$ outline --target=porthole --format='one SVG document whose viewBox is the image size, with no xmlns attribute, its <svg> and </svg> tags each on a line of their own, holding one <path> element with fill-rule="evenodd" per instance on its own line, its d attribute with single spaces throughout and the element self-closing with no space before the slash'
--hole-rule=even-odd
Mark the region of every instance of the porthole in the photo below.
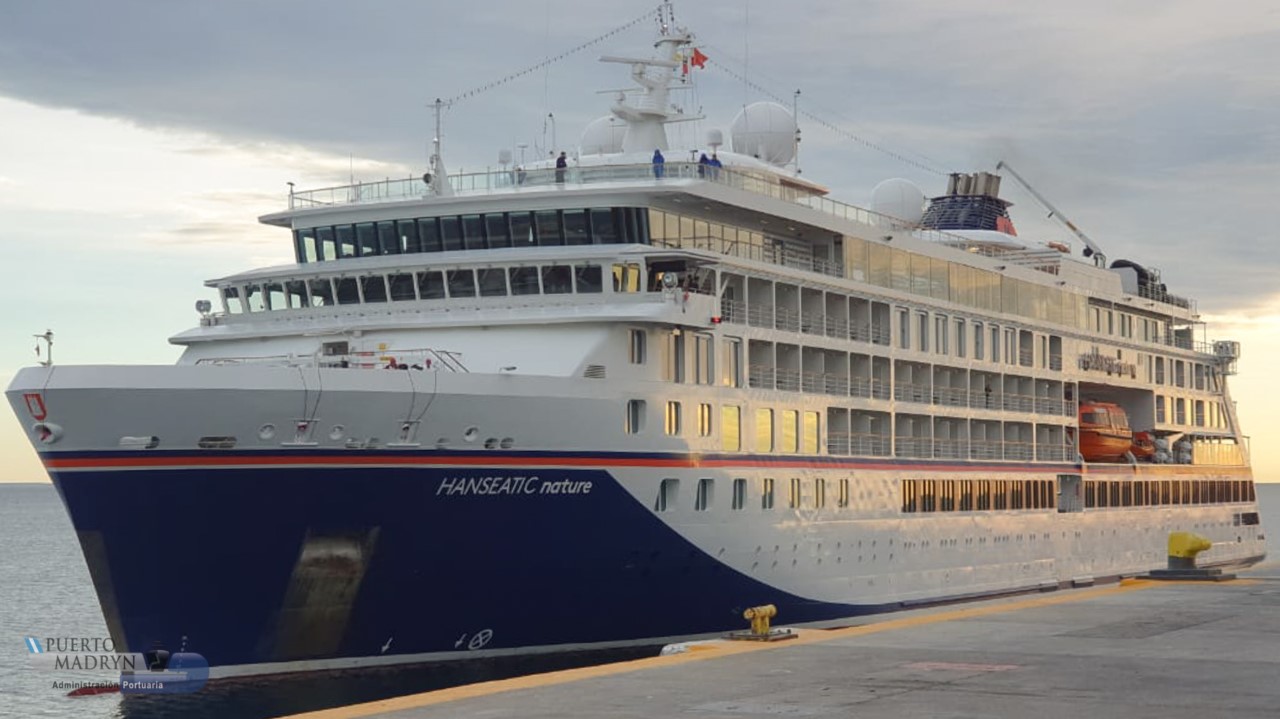
<svg viewBox="0 0 1280 719">
<path fill-rule="evenodd" d="M 329 433 L 329 438 L 334 441 L 340 441 L 345 435 L 345 426 L 339 424 L 332 427 Z"/>
<path fill-rule="evenodd" d="M 479 438 L 479 429 L 475 426 L 469 426 L 464 430 L 463 437 L 464 441 L 469 443 L 474 442 Z"/>
<path fill-rule="evenodd" d="M 510 449 L 514 443 L 514 438 L 507 437 L 500 440 L 500 447 L 503 449 Z"/>
<path fill-rule="evenodd" d="M 497 447 L 499 442 L 498 438 L 490 437 L 485 440 L 484 445 L 485 449 L 493 449 Z"/>
<path fill-rule="evenodd" d="M 258 431 L 258 436 L 263 440 L 270 440 L 276 436 L 276 428 L 274 424 L 266 423 L 261 426 Z"/>
</svg>

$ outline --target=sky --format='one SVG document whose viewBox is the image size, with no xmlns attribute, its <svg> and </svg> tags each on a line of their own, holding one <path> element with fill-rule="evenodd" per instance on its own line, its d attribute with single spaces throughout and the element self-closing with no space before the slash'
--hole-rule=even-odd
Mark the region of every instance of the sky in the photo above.
<svg viewBox="0 0 1280 719">
<path fill-rule="evenodd" d="M 43 0 L 7 4 L 0 28 L 0 231 L 6 252 L 0 262 L 0 380 L 35 361 L 33 334 L 54 330 L 57 363 L 172 363 L 180 352 L 165 340 L 196 323 L 195 300 L 214 297 L 203 280 L 291 259 L 288 233 L 256 223 L 256 216 L 285 207 L 288 181 L 303 189 L 422 174 L 433 132 L 432 100 L 461 97 L 444 114 L 444 156 L 452 172 L 496 166 L 501 148 L 531 160 L 575 145 L 584 124 L 607 113 L 611 89 L 629 85 L 624 66 L 598 63 L 598 56 L 648 54 L 654 31 L 649 0 L 487 0 L 481 3 L 392 0 L 224 1 Z M 1239 339 L 1244 353 L 1233 387 L 1260 481 L 1280 480 L 1280 443 L 1264 441 L 1280 429 L 1280 379 L 1266 360 L 1280 351 L 1280 260 L 1272 230 L 1280 155 L 1280 4 L 1259 1 L 1077 0 L 1071 3 L 931 0 L 703 0 L 676 4 L 676 23 L 690 27 L 711 64 L 694 72 L 693 89 L 672 95 L 687 114 L 706 116 L 672 133 L 673 154 L 698 147 L 710 128 L 726 130 L 743 104 L 775 98 L 801 110 L 800 169 L 841 200 L 865 206 L 877 181 L 902 176 L 939 195 L 947 172 L 987 170 L 1006 159 L 1109 254 L 1160 268 L 1171 293 L 1196 298 L 1211 339 Z M 47 480 L 15 417 L 0 411 L 0 482 Z M 1022 236 L 1070 242 L 1075 239 L 1008 180 L 1002 189 Z M 504 80 L 623 26 L 629 27 L 558 61 Z"/>
</svg>

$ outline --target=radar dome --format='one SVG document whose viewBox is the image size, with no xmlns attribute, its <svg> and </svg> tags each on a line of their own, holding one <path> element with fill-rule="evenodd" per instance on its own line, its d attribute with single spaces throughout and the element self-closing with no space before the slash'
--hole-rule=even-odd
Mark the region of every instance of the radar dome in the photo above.
<svg viewBox="0 0 1280 719">
<path fill-rule="evenodd" d="M 913 225 L 919 223 L 924 213 L 926 197 L 919 187 L 909 180 L 898 178 L 881 181 L 872 191 L 872 211 L 895 218 Z"/>
<path fill-rule="evenodd" d="M 580 153 L 584 155 L 613 154 L 622 152 L 623 146 L 623 138 L 627 129 L 626 123 L 613 116 L 609 115 L 597 119 L 588 124 L 584 130 L 580 140 Z"/>
<path fill-rule="evenodd" d="M 732 123 L 730 132 L 733 152 L 754 157 L 776 165 L 784 165 L 794 159 L 797 127 L 795 119 L 787 108 L 777 103 L 764 101 L 751 104 L 742 109 Z"/>
</svg>

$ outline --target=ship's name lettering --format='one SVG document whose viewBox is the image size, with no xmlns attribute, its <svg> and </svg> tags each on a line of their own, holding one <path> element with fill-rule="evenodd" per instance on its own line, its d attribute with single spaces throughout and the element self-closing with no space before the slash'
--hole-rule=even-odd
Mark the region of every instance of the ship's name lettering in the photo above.
<svg viewBox="0 0 1280 719">
<path fill-rule="evenodd" d="M 566 479 L 548 480 L 535 476 L 444 477 L 437 489 L 436 496 L 493 496 L 516 495 L 575 495 L 590 494 L 593 485 L 591 481 Z"/>
<path fill-rule="evenodd" d="M 1101 371 L 1110 374 L 1127 375 L 1136 379 L 1136 364 L 1122 361 L 1117 358 L 1102 354 L 1096 351 L 1080 355 L 1079 360 L 1079 365 L 1082 370 L 1091 371 Z"/>
</svg>

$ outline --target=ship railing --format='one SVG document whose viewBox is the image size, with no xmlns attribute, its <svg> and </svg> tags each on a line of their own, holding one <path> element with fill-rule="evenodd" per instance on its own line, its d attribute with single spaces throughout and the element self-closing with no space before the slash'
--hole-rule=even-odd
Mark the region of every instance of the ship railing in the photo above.
<svg viewBox="0 0 1280 719">
<path fill-rule="evenodd" d="M 1060 371 L 1062 368 L 1062 359 L 1061 355 L 1050 355 L 1049 360 L 1049 369 L 1056 371 Z"/>
<path fill-rule="evenodd" d="M 930 388 L 928 385 L 907 383 L 895 383 L 893 390 L 894 399 L 897 401 L 922 403 L 929 404 L 931 399 Z"/>
<path fill-rule="evenodd" d="M 1059 462 L 1067 460 L 1067 447 L 1060 445 L 1037 445 L 1035 449 L 1036 459 L 1039 461 L 1047 461 Z"/>
<path fill-rule="evenodd" d="M 1034 460 L 1035 450 L 1034 444 L 1029 442 L 1003 442 L 1003 452 L 1005 460 L 1030 461 Z"/>
<path fill-rule="evenodd" d="M 774 389 L 775 380 L 773 367 L 765 365 L 748 365 L 748 384 L 750 388 L 767 389 Z"/>
<path fill-rule="evenodd" d="M 809 393 L 826 393 L 826 374 L 815 372 L 801 372 L 801 383 L 802 391 Z"/>
<path fill-rule="evenodd" d="M 775 328 L 779 330 L 797 332 L 800 330 L 800 315 L 797 311 L 782 307 L 775 307 Z"/>
<path fill-rule="evenodd" d="M 1032 350 L 1023 350 L 1019 352 L 1019 362 L 1021 366 L 1028 367 L 1032 366 L 1034 361 Z"/>
<path fill-rule="evenodd" d="M 1034 397 L 1030 395 L 1014 394 L 1008 393 L 1001 396 L 1001 406 L 1005 411 L 1026 412 L 1034 412 Z"/>
<path fill-rule="evenodd" d="M 299 354 L 205 358 L 197 360 L 194 364 L 205 366 L 261 365 L 284 367 L 314 368 L 373 369 L 409 369 L 428 370 L 441 369 L 454 372 L 465 373 L 470 372 L 462 361 L 461 353 L 430 348 L 388 350 L 379 352 L 357 352 L 333 355 L 316 353 L 310 354 Z"/>
<path fill-rule="evenodd" d="M 823 320 L 823 329 L 822 333 L 828 337 L 840 339 L 850 339 L 850 330 L 848 320 L 838 317 L 826 316 Z"/>
<path fill-rule="evenodd" d="M 888 381 L 876 378 L 871 379 L 871 398 L 875 399 L 888 400 L 891 394 L 891 387 Z"/>
<path fill-rule="evenodd" d="M 967 451 L 967 441 L 963 439 L 934 439 L 933 456 L 936 458 L 959 459 L 966 459 Z"/>
<path fill-rule="evenodd" d="M 862 456 L 890 456 L 890 438 L 882 435 L 866 433 L 828 432 L 828 450 L 830 454 Z"/>
<path fill-rule="evenodd" d="M 651 164 L 581 166 L 558 170 L 553 168 L 521 169 L 513 167 L 449 175 L 447 181 L 453 193 L 460 195 L 477 195 L 613 182 L 692 180 L 710 182 L 800 205 L 830 216 L 890 231 L 906 231 L 917 237 L 970 253 L 986 255 L 1054 274 L 1063 255 L 1056 251 L 997 247 L 938 230 L 922 228 L 870 210 L 834 200 L 816 192 L 793 184 L 783 185 L 778 178 L 730 168 L 710 168 L 695 162 L 665 162 L 659 178 Z M 288 196 L 289 210 L 335 206 L 425 199 L 434 195 L 425 177 L 409 177 L 290 192 Z M 843 275 L 842 263 L 784 251 L 759 258 L 772 263 L 839 277 Z M 721 253 L 742 256 L 739 248 Z M 1152 298 L 1166 303 L 1168 295 Z"/>
<path fill-rule="evenodd" d="M 971 441 L 969 447 L 969 458 L 977 460 L 999 460 L 1003 458 L 1002 442 L 982 441 Z"/>
<path fill-rule="evenodd" d="M 801 371 L 782 368 L 778 368 L 774 370 L 775 378 L 775 386 L 777 390 L 792 391 L 799 391 L 801 386 Z"/>
<path fill-rule="evenodd" d="M 1053 398 L 1037 397 L 1034 404 L 1036 413 L 1040 414 L 1069 415 L 1072 404 L 1064 400 Z"/>
<path fill-rule="evenodd" d="M 823 385 L 822 392 L 826 394 L 838 396 L 848 396 L 852 394 L 852 388 L 849 380 L 845 375 L 829 374 L 822 374 L 822 379 Z"/>
<path fill-rule="evenodd" d="M 855 376 L 848 383 L 849 392 L 850 396 L 869 398 L 872 396 L 873 379 L 867 377 Z"/>
<path fill-rule="evenodd" d="M 997 410 L 1002 409 L 1002 394 L 998 391 L 993 391 L 989 392 L 985 391 L 979 392 L 972 392 L 970 396 L 970 407 L 976 409 L 984 409 Z"/>
<path fill-rule="evenodd" d="M 823 316 L 814 316 L 810 314 L 805 314 L 801 316 L 800 325 L 800 331 L 805 334 L 825 335 L 826 331 L 826 318 Z"/>
<path fill-rule="evenodd" d="M 944 387 L 935 387 L 933 392 L 934 400 L 934 404 L 950 406 L 964 407 L 968 405 L 969 397 L 969 392 L 966 388 Z"/>
<path fill-rule="evenodd" d="M 1183 308 L 1183 309 L 1194 310 L 1196 305 L 1193 300 L 1168 293 L 1160 289 L 1159 286 L 1154 287 L 1149 284 L 1139 286 L 1139 296 L 1146 299 L 1149 299 Z"/>
<path fill-rule="evenodd" d="M 1172 335 L 1154 337 L 1152 342 L 1156 344 L 1190 350 L 1203 354 L 1215 354 L 1213 347 L 1213 343 L 1209 342 L 1198 341 L 1188 337 Z"/>
<path fill-rule="evenodd" d="M 932 456 L 932 439 L 928 437 L 898 437 L 894 439 L 895 456 L 902 457 L 907 457 L 928 458 Z"/>
</svg>

